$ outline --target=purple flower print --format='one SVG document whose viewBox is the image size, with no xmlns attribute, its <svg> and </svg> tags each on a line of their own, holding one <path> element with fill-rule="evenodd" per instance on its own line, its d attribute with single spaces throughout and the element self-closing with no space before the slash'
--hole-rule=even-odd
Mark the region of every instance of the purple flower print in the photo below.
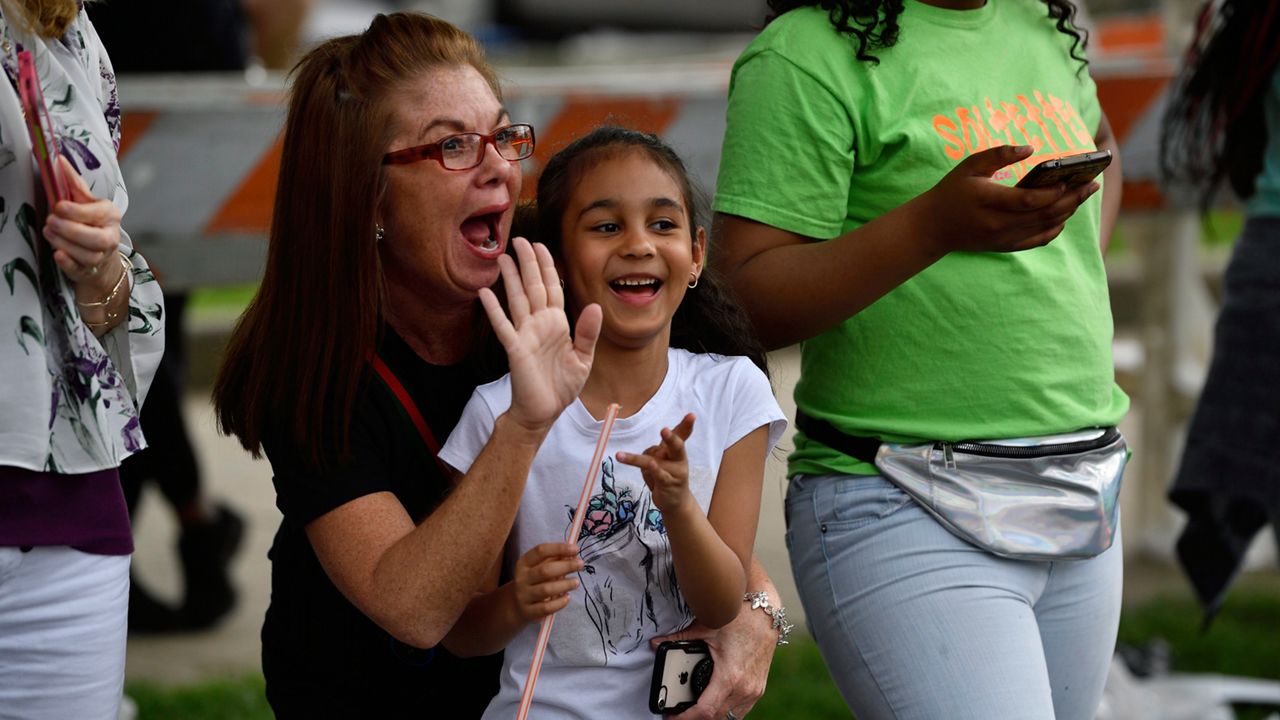
<svg viewBox="0 0 1280 720">
<path fill-rule="evenodd" d="M 134 414 L 126 423 L 122 429 L 122 437 L 126 450 L 131 453 L 135 453 L 142 450 L 140 424 L 138 415 Z"/>
<path fill-rule="evenodd" d="M 61 397 L 61 393 L 58 384 L 54 383 L 52 388 L 50 414 L 49 418 L 48 429 L 52 429 L 54 425 L 57 415 L 57 410 Z"/>
<path fill-rule="evenodd" d="M 76 159 L 77 154 L 87 170 L 94 170 L 100 167 L 101 163 L 84 142 L 70 135 L 59 136 L 60 148 L 60 154 L 67 158 L 77 172 L 83 174 L 82 170 Z"/>
</svg>

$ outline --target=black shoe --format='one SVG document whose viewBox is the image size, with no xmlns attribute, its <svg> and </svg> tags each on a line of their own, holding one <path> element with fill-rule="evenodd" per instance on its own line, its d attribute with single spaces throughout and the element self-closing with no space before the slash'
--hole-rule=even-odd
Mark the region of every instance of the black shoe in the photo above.
<svg viewBox="0 0 1280 720">
<path fill-rule="evenodd" d="M 185 581 L 184 603 L 180 611 L 182 624 L 185 629 L 195 630 L 209 628 L 233 609 L 237 596 L 228 576 L 228 564 L 239 547 L 243 534 L 244 524 L 239 516 L 224 505 L 216 507 L 216 517 L 211 523 L 184 528 L 179 543 L 179 547 Z"/>
<path fill-rule="evenodd" d="M 128 614 L 128 632 L 135 634 L 160 634 L 177 632 L 183 629 L 183 619 L 179 610 L 156 598 L 131 575 Z"/>
</svg>

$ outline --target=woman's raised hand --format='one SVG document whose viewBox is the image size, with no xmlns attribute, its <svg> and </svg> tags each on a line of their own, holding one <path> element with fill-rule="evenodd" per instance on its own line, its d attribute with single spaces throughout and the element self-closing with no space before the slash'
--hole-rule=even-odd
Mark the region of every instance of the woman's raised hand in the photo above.
<svg viewBox="0 0 1280 720">
<path fill-rule="evenodd" d="M 992 176 L 1002 168 L 1031 156 L 1032 148 L 1028 146 L 1000 146 L 972 154 L 961 162 L 931 189 L 906 204 L 916 221 L 924 224 L 921 236 L 931 241 L 938 256 L 954 251 L 985 251 L 1004 252 L 1028 249 L 1045 245 L 1061 233 L 1066 222 L 1081 204 L 1101 187 L 1095 182 L 1072 188 L 1061 186 L 1039 189 L 1008 187 L 991 181 Z"/>
<path fill-rule="evenodd" d="M 512 405 L 507 415 L 523 428 L 535 432 L 545 432 L 568 404 L 578 396 L 589 374 L 602 320 L 602 310 L 594 304 L 582 309 L 572 338 L 564 305 L 564 295 L 551 255 L 544 246 L 516 237 L 512 242 L 519 264 L 506 255 L 498 259 L 506 291 L 510 318 L 504 312 L 495 294 L 487 288 L 479 290 L 480 299 L 498 338 L 507 352 L 512 381 Z"/>
</svg>

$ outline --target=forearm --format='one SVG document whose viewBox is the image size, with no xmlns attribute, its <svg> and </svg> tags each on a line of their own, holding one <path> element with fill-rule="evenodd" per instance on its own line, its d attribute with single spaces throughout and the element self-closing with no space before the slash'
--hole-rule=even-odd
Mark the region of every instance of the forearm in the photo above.
<svg viewBox="0 0 1280 720">
<path fill-rule="evenodd" d="M 941 258 L 944 254 L 918 230 L 912 215 L 917 198 L 849 233 L 827 241 L 787 245 L 766 250 L 733 267 L 723 268 L 745 310 L 751 317 L 762 341 L 772 350 L 813 337 L 841 323 Z M 725 224 L 741 228 L 746 220 L 735 218 Z M 734 242 L 732 236 L 719 236 L 725 244 Z"/>
<path fill-rule="evenodd" d="M 494 654 L 504 649 L 528 623 L 517 614 L 513 583 L 509 582 L 491 591 L 474 597 L 453 627 L 442 640 L 442 644 L 452 653 L 460 657 L 470 657 Z"/>
<path fill-rule="evenodd" d="M 746 588 L 748 592 L 758 592 L 762 591 L 766 593 L 772 598 L 778 598 L 778 592 L 757 556 L 752 554 L 747 570 L 747 584 Z"/>
<path fill-rule="evenodd" d="M 497 418 L 492 436 L 468 472 L 440 506 L 409 533 L 389 548 L 377 562 L 364 595 L 370 608 L 361 607 L 370 617 L 398 638 L 422 647 L 434 645 L 445 635 L 477 593 L 490 583 L 490 570 L 501 555 L 520 502 L 529 469 L 543 436 L 520 431 L 504 416 Z"/>
<path fill-rule="evenodd" d="M 710 628 L 719 628 L 733 620 L 739 611 L 746 586 L 746 576 L 741 559 L 720 537 L 705 515 L 692 501 L 674 513 L 665 513 L 663 518 L 681 592 L 693 613 L 702 624 Z"/>
</svg>

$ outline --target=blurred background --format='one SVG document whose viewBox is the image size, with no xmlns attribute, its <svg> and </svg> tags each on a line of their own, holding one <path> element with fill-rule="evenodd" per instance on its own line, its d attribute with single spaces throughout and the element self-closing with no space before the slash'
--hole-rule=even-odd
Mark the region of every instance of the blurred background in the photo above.
<svg viewBox="0 0 1280 720">
<path fill-rule="evenodd" d="M 139 718 L 223 718 L 270 717 L 261 693 L 258 632 L 269 594 L 268 547 L 279 521 L 267 462 L 254 460 L 215 430 L 208 393 L 228 332 L 251 296 L 262 267 L 277 167 L 286 71 L 299 52 L 325 37 L 361 31 L 375 13 L 403 9 L 430 11 L 479 36 L 502 74 L 511 118 L 537 126 L 542 159 L 586 129 L 609 119 L 661 134 L 673 144 L 707 192 L 713 190 L 724 124 L 725 96 L 731 63 L 764 21 L 764 0 L 452 0 L 381 2 L 362 0 L 225 0 L 225 13 L 244 55 L 236 70 L 175 73 L 136 60 L 132 69 L 117 61 L 124 118 L 123 164 L 131 201 L 124 228 L 155 267 L 167 293 L 188 298 L 180 336 L 168 338 L 186 351 L 178 382 L 181 414 L 189 431 L 204 494 L 244 520 L 243 541 L 229 568 L 233 603 L 206 628 L 131 635 L 127 690 Z M 1175 560 L 1174 546 L 1185 519 L 1166 499 L 1188 420 L 1207 368 L 1222 271 L 1243 216 L 1228 200 L 1204 217 L 1192 201 L 1161 190 L 1157 175 L 1157 137 L 1165 93 L 1189 39 L 1200 3 L 1189 0 L 1088 0 L 1083 23 L 1090 31 L 1090 67 L 1104 108 L 1121 143 L 1126 183 L 1124 210 L 1107 262 L 1116 332 L 1114 349 L 1119 381 L 1135 403 L 1122 428 L 1134 450 L 1122 497 L 1127 569 L 1121 643 L 1135 682 L 1170 671 L 1280 678 L 1280 582 L 1273 531 L 1258 534 L 1220 615 L 1204 632 L 1201 611 Z M 803 629 L 783 539 L 781 503 L 788 436 L 770 463 L 757 549 L 798 625 L 797 641 L 776 653 L 769 689 L 752 718 L 849 718 Z M 145 488 L 136 515 L 135 579 L 163 603 L 178 603 L 184 588 L 175 517 L 155 488 Z M 799 353 L 794 347 L 772 355 L 775 389 L 790 417 Z M 1266 717 L 1271 710 L 1237 704 L 1234 709 L 1185 717 Z M 123 60 L 127 51 L 103 33 L 109 52 Z M 538 170 L 537 158 L 525 164 L 527 189 Z M 1109 717 L 1163 717 L 1114 712 Z"/>
</svg>

